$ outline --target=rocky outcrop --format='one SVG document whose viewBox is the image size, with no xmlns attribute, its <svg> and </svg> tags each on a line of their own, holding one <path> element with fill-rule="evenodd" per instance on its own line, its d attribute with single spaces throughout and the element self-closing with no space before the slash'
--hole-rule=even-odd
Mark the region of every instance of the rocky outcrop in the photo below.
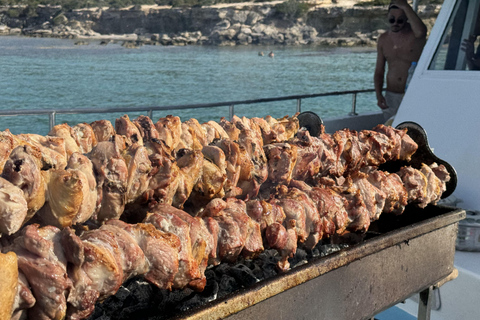
<svg viewBox="0 0 480 320">
<path fill-rule="evenodd" d="M 276 9 L 275 3 L 248 3 L 227 6 L 182 8 L 176 8 L 152 6 L 136 6 L 126 9 L 106 9 L 102 8 L 75 10 L 68 12 L 62 12 L 60 7 L 38 7 L 35 17 L 28 18 L 16 17 L 6 8 L 0 8 L 0 34 L 20 34 L 38 37 L 50 37 L 111 40 L 119 39 L 136 43 L 134 47 L 140 44 L 163 45 L 187 45 L 202 44 L 225 46 L 258 44 L 267 45 L 294 45 L 313 44 L 354 46 L 375 44 L 378 34 L 387 27 L 385 7 L 365 7 L 315 6 L 298 19 L 288 19 Z M 432 26 L 438 13 L 440 6 L 428 5 L 419 7 L 419 14 L 428 26 Z"/>
</svg>

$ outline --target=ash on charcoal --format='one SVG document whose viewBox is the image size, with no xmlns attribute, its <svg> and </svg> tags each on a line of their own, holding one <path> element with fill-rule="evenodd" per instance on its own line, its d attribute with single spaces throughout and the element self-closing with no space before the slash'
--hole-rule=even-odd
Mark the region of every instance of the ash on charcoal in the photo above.
<svg viewBox="0 0 480 320">
<path fill-rule="evenodd" d="M 137 301 L 138 303 L 143 304 L 148 304 L 149 301 L 151 296 L 152 291 L 152 287 L 150 283 L 143 281 L 133 281 L 129 287 L 128 285 L 128 288 L 131 293 L 130 298 L 131 298 Z"/>
<path fill-rule="evenodd" d="M 216 299 L 218 293 L 219 287 L 218 281 L 217 281 L 215 273 L 213 270 L 206 270 L 205 274 L 207 281 L 207 282 L 206 286 L 204 290 L 201 294 L 209 301 Z"/>
<path fill-rule="evenodd" d="M 320 255 L 320 250 L 316 247 L 312 249 L 311 252 L 311 256 L 315 258 L 315 257 L 319 257 Z"/>
<path fill-rule="evenodd" d="M 249 266 L 256 278 L 261 280 L 269 278 L 274 276 L 278 274 L 277 263 L 280 258 L 278 254 L 275 250 L 266 250 L 258 256 L 258 258 L 252 261 L 253 266 Z"/>
<path fill-rule="evenodd" d="M 318 247 L 320 254 L 321 257 L 334 253 L 341 250 L 342 249 L 349 247 L 349 245 L 347 244 L 340 244 L 332 245 L 334 244 L 330 244 L 326 245 L 322 245 Z"/>
<path fill-rule="evenodd" d="M 307 263 L 307 251 L 299 248 L 297 248 L 296 254 L 291 258 L 289 259 L 290 267 L 293 268 Z"/>
<path fill-rule="evenodd" d="M 125 301 L 125 299 L 132 293 L 126 287 L 122 286 L 121 286 L 115 295 L 115 297 L 121 301 Z"/>
</svg>

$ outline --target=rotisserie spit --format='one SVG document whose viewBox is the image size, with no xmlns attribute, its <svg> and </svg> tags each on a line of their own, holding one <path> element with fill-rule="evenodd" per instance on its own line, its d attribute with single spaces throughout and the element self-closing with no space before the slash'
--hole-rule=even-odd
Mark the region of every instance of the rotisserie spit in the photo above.
<svg viewBox="0 0 480 320">
<path fill-rule="evenodd" d="M 0 212 L 1 252 L 10 252 L 4 269 L 12 271 L 18 267 L 18 282 L 15 300 L 4 309 L 15 317 L 29 316 L 38 319 L 83 319 L 93 314 L 95 305 L 114 295 L 129 280 L 145 279 L 159 290 L 193 292 L 208 291 L 207 277 L 214 266 L 255 259 L 265 252 L 272 255 L 276 271 L 289 280 L 289 274 L 297 274 L 300 267 L 288 271 L 297 251 L 311 254 L 327 243 L 365 237 L 367 231 L 378 228 L 377 220 L 383 215 L 392 221 L 404 212 L 406 206 L 427 209 L 455 188 L 455 173 L 453 168 L 431 154 L 426 138 L 418 124 L 405 124 L 401 130 L 380 125 L 372 130 L 354 131 L 346 129 L 329 134 L 320 130 L 317 137 L 302 129 L 296 116 L 281 119 L 243 118 L 200 124 L 194 119 L 183 122 L 177 117 L 161 118 L 155 123 L 143 115 L 132 121 L 125 115 L 113 125 L 105 120 L 70 127 L 66 124 L 56 126 L 47 136 L 24 134 L 14 136 L 8 130 L 0 133 L 1 159 L 0 194 L 4 199 Z M 270 290 L 274 295 L 292 286 L 288 282 L 277 292 Z M 301 277 L 292 281 L 299 283 L 309 279 Z M 219 318 L 232 314 L 219 312 Z M 233 307 L 234 313 L 244 308 Z"/>
</svg>

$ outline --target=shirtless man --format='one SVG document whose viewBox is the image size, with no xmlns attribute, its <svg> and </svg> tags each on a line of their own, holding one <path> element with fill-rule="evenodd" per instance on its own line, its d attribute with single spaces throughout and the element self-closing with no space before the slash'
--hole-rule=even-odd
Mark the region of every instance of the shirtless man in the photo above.
<svg viewBox="0 0 480 320">
<path fill-rule="evenodd" d="M 383 111 L 385 120 L 389 119 L 395 115 L 405 92 L 405 87 L 408 74 L 408 69 L 413 61 L 418 61 L 426 41 L 427 28 L 406 0 L 392 0 L 389 6 L 388 13 L 388 21 L 390 24 L 390 30 L 384 33 L 379 37 L 377 45 L 377 58 L 374 79 L 374 83 L 378 105 Z M 382 93 L 386 63 L 388 68 L 386 79 L 387 83 L 385 97 Z"/>
</svg>

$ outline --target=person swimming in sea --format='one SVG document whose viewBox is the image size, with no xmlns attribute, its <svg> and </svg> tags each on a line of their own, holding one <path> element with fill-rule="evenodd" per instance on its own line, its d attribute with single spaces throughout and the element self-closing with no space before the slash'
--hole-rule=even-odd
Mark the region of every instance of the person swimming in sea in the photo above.
<svg viewBox="0 0 480 320">
<path fill-rule="evenodd" d="M 268 55 L 269 57 L 273 58 L 274 56 L 274 54 L 272 50 Z"/>
</svg>

